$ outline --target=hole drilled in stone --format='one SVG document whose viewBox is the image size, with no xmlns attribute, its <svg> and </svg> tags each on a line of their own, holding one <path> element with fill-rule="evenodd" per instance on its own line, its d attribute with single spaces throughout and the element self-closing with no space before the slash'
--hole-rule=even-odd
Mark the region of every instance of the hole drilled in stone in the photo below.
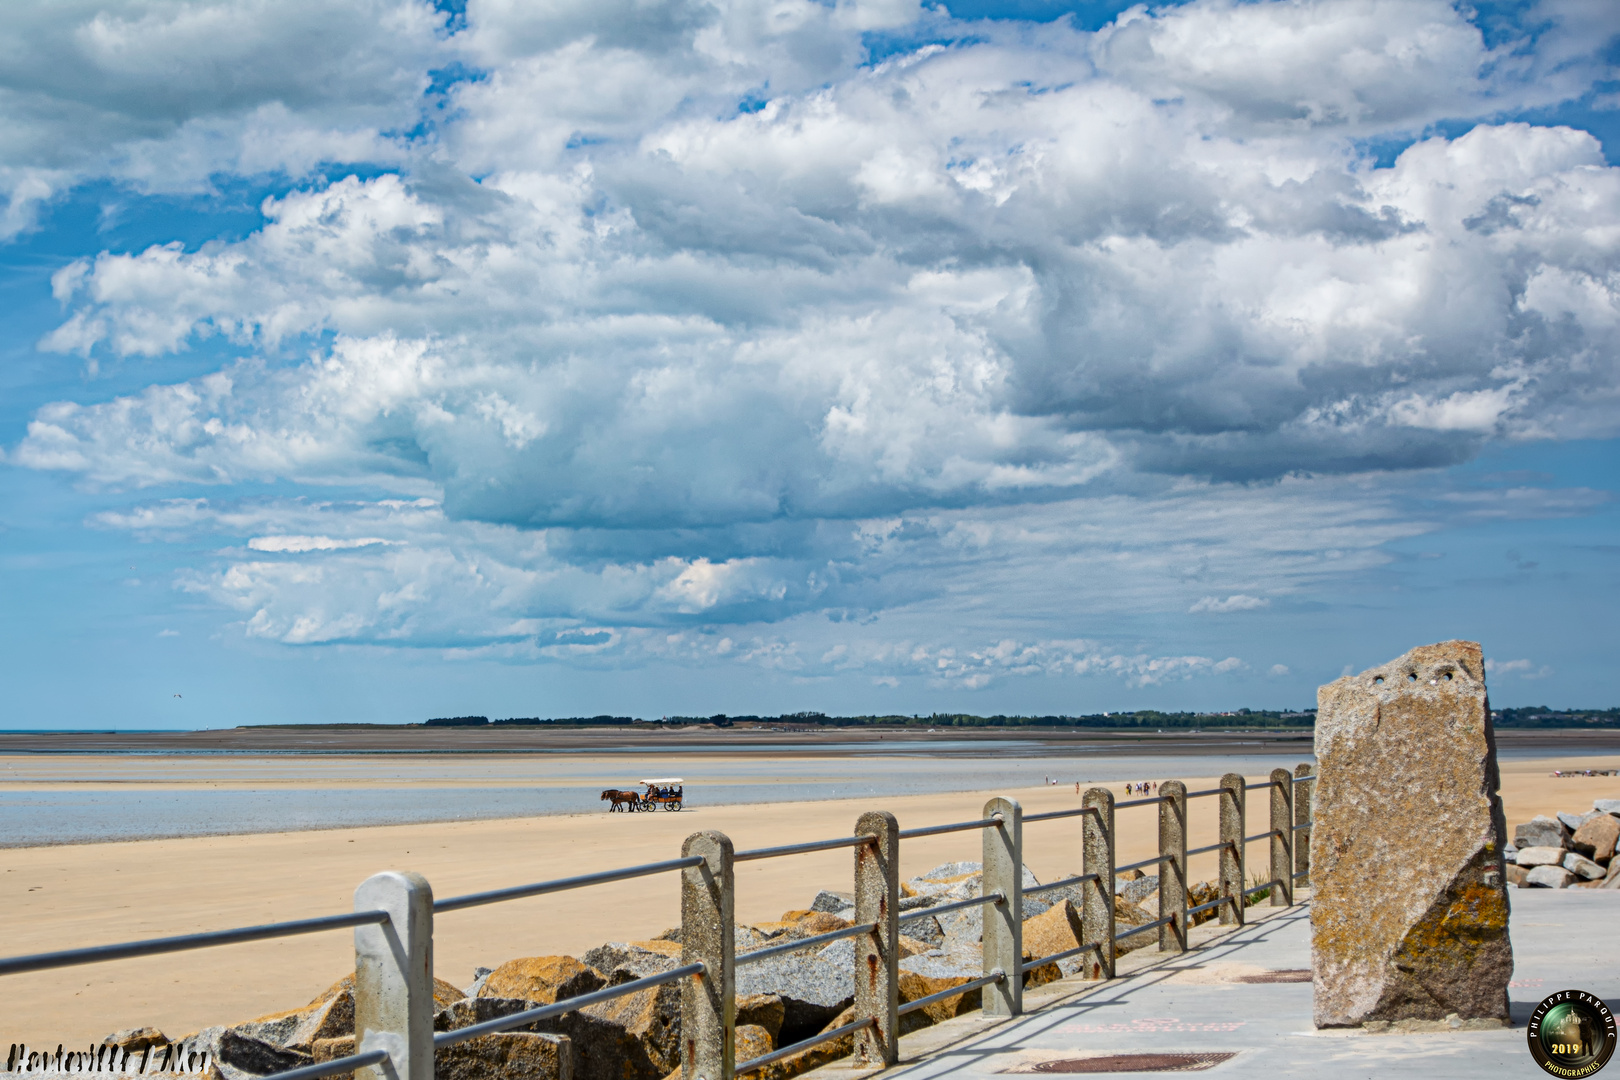
<svg viewBox="0 0 1620 1080">
<path fill-rule="evenodd" d="M 1409 673 L 1407 677 L 1409 682 L 1417 682 L 1417 675 L 1414 673 Z"/>
<path fill-rule="evenodd" d="M 1381 676 L 1376 676 L 1373 681 L 1375 685 L 1382 685 L 1384 682 L 1384 678 Z"/>
</svg>

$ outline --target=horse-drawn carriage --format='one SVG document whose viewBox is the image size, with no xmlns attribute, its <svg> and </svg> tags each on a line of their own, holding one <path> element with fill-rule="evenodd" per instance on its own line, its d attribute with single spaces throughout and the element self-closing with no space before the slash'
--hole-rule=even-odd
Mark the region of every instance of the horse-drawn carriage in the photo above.
<svg viewBox="0 0 1620 1080">
<path fill-rule="evenodd" d="M 645 779 L 638 781 L 647 787 L 640 797 L 641 809 L 652 811 L 660 807 L 667 811 L 679 811 L 682 807 L 684 781 L 680 778 L 662 778 L 658 779 Z"/>
<path fill-rule="evenodd" d="M 683 791 L 683 780 L 679 778 L 660 778 L 638 781 L 647 786 L 644 793 L 622 790 L 604 790 L 601 795 L 602 801 L 610 801 L 609 812 L 618 811 L 628 812 L 655 811 L 661 807 L 667 811 L 678 811 L 682 809 Z"/>
</svg>

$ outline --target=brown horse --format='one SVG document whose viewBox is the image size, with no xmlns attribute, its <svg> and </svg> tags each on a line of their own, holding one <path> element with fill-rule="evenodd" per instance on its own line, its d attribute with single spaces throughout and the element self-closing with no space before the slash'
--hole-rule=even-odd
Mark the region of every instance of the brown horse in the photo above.
<svg viewBox="0 0 1620 1080">
<path fill-rule="evenodd" d="M 640 795 L 634 791 L 610 790 L 602 791 L 600 798 L 605 801 L 611 801 L 609 812 L 623 810 L 627 812 L 634 812 L 640 809 Z"/>
</svg>

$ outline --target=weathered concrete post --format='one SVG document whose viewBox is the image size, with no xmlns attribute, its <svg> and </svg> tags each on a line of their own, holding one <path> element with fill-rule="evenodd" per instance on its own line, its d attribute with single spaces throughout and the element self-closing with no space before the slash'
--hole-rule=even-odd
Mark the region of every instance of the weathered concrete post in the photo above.
<svg viewBox="0 0 1620 1080">
<path fill-rule="evenodd" d="M 687 837 L 681 854 L 703 856 L 705 863 L 681 870 L 682 964 L 704 963 L 706 970 L 702 975 L 682 981 L 682 1075 L 685 1080 L 732 1080 L 734 1069 L 734 850 L 731 840 L 719 832 L 703 831 Z"/>
<path fill-rule="evenodd" d="M 1159 786 L 1159 849 L 1161 858 L 1159 865 L 1159 918 L 1172 920 L 1159 928 L 1159 950 L 1181 952 L 1187 948 L 1187 802 L 1185 785 L 1178 781 L 1164 781 Z"/>
<path fill-rule="evenodd" d="M 854 1011 L 856 1019 L 871 1017 L 875 1023 L 856 1034 L 856 1058 L 869 1065 L 895 1065 L 898 1061 L 899 915 L 899 827 L 893 814 L 876 810 L 859 816 L 854 834 L 874 837 L 876 842 L 855 847 L 855 924 L 877 923 L 876 932 L 855 939 L 855 978 Z"/>
<path fill-rule="evenodd" d="M 1022 812 L 1020 804 L 1013 800 L 999 797 L 986 802 L 983 817 L 1000 817 L 999 826 L 982 828 L 983 840 L 982 894 L 1001 893 L 1005 898 L 1003 903 L 983 905 L 983 971 L 987 976 L 998 969 L 1007 975 L 1003 982 L 987 984 L 982 990 L 982 1009 L 985 1016 L 1019 1016 L 1022 1011 L 1022 864 Z"/>
<path fill-rule="evenodd" d="M 1083 885 L 1082 932 L 1084 944 L 1095 944 L 1100 947 L 1083 957 L 1085 977 L 1089 979 L 1112 979 L 1115 973 L 1115 868 L 1114 795 L 1107 788 L 1093 787 L 1085 792 L 1082 805 L 1091 812 L 1082 815 L 1083 841 L 1083 874 L 1096 874 L 1096 880 Z"/>
<path fill-rule="evenodd" d="M 359 926 L 354 929 L 355 963 L 354 1010 L 357 1053 L 380 1049 L 391 1055 L 388 1062 L 355 1071 L 357 1080 L 434 1080 L 432 942 L 432 892 L 429 883 L 420 874 L 390 871 L 368 877 L 355 891 L 355 911 L 387 911 L 388 922 Z"/>
<path fill-rule="evenodd" d="M 1293 835 L 1292 826 L 1294 822 L 1292 774 L 1287 770 L 1279 768 L 1272 771 L 1270 778 L 1270 871 L 1273 884 L 1270 894 L 1270 906 L 1291 906 L 1293 902 Z"/>
<path fill-rule="evenodd" d="M 1309 763 L 1302 763 L 1295 767 L 1294 800 L 1294 873 L 1298 875 L 1296 885 L 1310 885 L 1309 871 L 1310 824 L 1311 818 L 1314 781 L 1308 778 L 1312 776 L 1313 768 Z"/>
<path fill-rule="evenodd" d="M 1508 1022 L 1507 986 L 1513 967 L 1502 851 L 1506 837 L 1482 652 L 1477 642 L 1451 641 L 1417 648 L 1391 662 L 1319 688 L 1310 866 L 1314 1015 L 1318 1027 L 1356 1026 L 1371 1021 L 1468 1019 Z"/>
<path fill-rule="evenodd" d="M 1244 854 L 1246 780 L 1240 773 L 1228 773 L 1221 777 L 1219 803 L 1220 841 L 1223 845 L 1219 854 L 1219 884 L 1221 896 L 1233 899 L 1219 908 L 1220 924 L 1242 926 L 1244 922 L 1245 859 Z"/>
</svg>

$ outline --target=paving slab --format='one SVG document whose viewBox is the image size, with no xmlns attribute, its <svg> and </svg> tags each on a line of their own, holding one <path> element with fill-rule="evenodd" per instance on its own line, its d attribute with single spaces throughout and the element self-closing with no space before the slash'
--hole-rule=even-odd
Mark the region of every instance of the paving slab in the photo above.
<svg viewBox="0 0 1620 1080">
<path fill-rule="evenodd" d="M 1251 910 L 1251 924 L 1241 929 L 1197 927 L 1190 952 L 1178 955 L 1143 950 L 1122 959 L 1120 977 L 1102 984 L 1067 979 L 1026 993 L 1026 1015 L 999 1022 L 964 1016 L 902 1039 L 902 1064 L 884 1073 L 885 1080 L 974 1080 L 1007 1074 L 1056 1072 L 1040 1066 L 1064 1060 L 1127 1054 L 1233 1054 L 1199 1073 L 1206 1075 L 1307 1076 L 1314 1080 L 1420 1075 L 1422 1079 L 1545 1076 L 1528 1054 L 1523 1024 L 1541 998 L 1563 989 L 1586 989 L 1620 1010 L 1620 950 L 1614 946 L 1620 891 L 1510 890 L 1514 975 L 1509 989 L 1512 1028 L 1372 1034 L 1359 1030 L 1317 1030 L 1313 1025 L 1308 906 Z M 843 1080 L 871 1073 L 833 1065 L 811 1074 L 821 1080 Z"/>
</svg>

